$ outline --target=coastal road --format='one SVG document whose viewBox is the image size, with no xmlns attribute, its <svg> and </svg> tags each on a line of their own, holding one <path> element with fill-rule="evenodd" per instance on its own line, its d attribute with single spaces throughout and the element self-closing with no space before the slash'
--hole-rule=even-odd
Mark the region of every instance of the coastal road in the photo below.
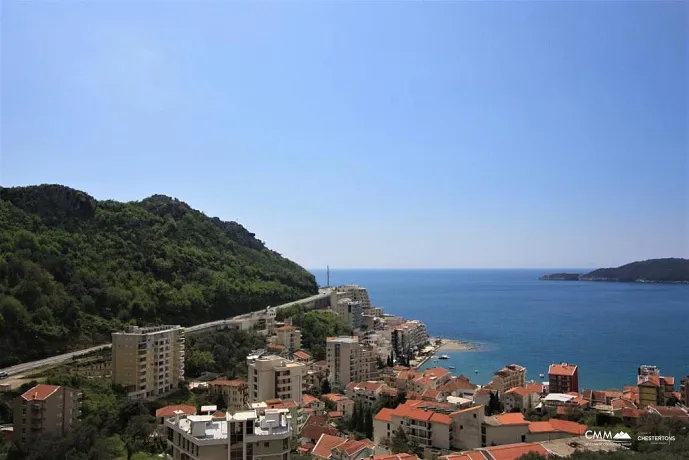
<svg viewBox="0 0 689 460">
<path fill-rule="evenodd" d="M 80 356 L 104 349 L 111 348 L 111 343 L 107 343 L 90 348 L 54 356 L 40 360 L 31 362 L 27 362 L 3 369 L 0 369 L 0 372 L 5 372 L 10 376 L 16 375 L 44 367 L 60 364 Z M 246 315 L 239 315 L 239 316 L 223 320 L 219 320 L 192 326 L 185 328 L 185 333 L 194 333 L 211 328 L 219 328 L 225 325 L 235 318 L 239 318 Z M 305 303 L 330 296 L 329 292 L 324 292 L 309 297 L 277 306 L 278 309 L 287 307 L 301 303 Z"/>
<path fill-rule="evenodd" d="M 80 350 L 64 354 L 54 356 L 36 361 L 19 364 L 5 369 L 0 369 L 0 371 L 6 372 L 9 376 L 16 375 L 40 368 L 60 364 L 76 357 L 82 356 L 93 352 L 105 349 L 110 348 L 112 344 L 104 344 L 94 347 Z"/>
</svg>

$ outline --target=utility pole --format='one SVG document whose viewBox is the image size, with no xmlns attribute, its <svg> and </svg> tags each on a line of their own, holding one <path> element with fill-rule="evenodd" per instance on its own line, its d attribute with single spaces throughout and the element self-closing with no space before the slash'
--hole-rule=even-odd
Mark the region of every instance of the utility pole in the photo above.
<svg viewBox="0 0 689 460">
<path fill-rule="evenodd" d="M 327 265 L 327 286 L 329 289 L 330 285 L 330 274 L 329 265 Z"/>
</svg>

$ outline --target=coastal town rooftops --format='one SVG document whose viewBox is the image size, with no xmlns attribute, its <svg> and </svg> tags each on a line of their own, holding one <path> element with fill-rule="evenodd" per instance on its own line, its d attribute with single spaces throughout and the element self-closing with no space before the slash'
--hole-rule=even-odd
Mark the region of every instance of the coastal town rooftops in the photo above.
<svg viewBox="0 0 689 460">
<path fill-rule="evenodd" d="M 684 408 L 680 407 L 662 406 L 658 406 L 650 405 L 648 408 L 648 413 L 658 415 L 664 418 L 670 418 L 683 420 L 689 422 L 689 409 Z"/>
<path fill-rule="evenodd" d="M 416 455 L 408 453 L 399 453 L 397 454 L 385 454 L 375 455 L 368 460 L 417 460 L 418 458 Z"/>
<path fill-rule="evenodd" d="M 337 402 L 343 400 L 347 400 L 348 398 L 344 395 L 339 394 L 335 393 L 329 393 L 321 395 L 321 399 L 325 399 L 333 402 Z"/>
<path fill-rule="evenodd" d="M 332 449 L 348 441 L 346 440 L 348 439 L 337 436 L 333 436 L 328 434 L 322 434 L 318 440 L 315 446 L 311 452 L 315 456 L 321 458 L 326 459 L 330 458 L 332 453 Z"/>
<path fill-rule="evenodd" d="M 550 454 L 548 450 L 538 443 L 520 443 L 507 445 L 488 447 L 475 450 L 456 453 L 440 457 L 440 460 L 516 460 L 525 455 L 531 453 L 539 454 L 547 457 Z"/>
<path fill-rule="evenodd" d="M 531 422 L 529 424 L 529 433 L 555 433 L 559 432 L 582 436 L 587 429 L 587 426 L 579 423 L 558 419 L 552 418 L 547 421 Z"/>
<path fill-rule="evenodd" d="M 346 390 L 351 390 L 355 391 L 359 389 L 367 390 L 372 391 L 376 391 L 387 385 L 383 382 L 375 381 L 366 381 L 364 382 L 352 382 L 346 386 Z"/>
<path fill-rule="evenodd" d="M 550 393 L 544 398 L 542 399 L 546 402 L 565 403 L 567 403 L 575 399 L 576 397 L 572 395 L 559 393 Z"/>
<path fill-rule="evenodd" d="M 329 337 L 327 338 L 327 342 L 340 343 L 356 343 L 360 342 L 358 336 L 340 336 L 338 337 Z"/>
<path fill-rule="evenodd" d="M 495 426 L 516 425 L 528 425 L 529 421 L 525 419 L 522 413 L 517 412 L 513 413 L 508 413 L 491 416 L 484 418 L 486 424 Z"/>
<path fill-rule="evenodd" d="M 550 364 L 548 375 L 566 376 L 572 376 L 576 373 L 578 366 L 574 364 L 568 363 L 561 363 L 559 364 Z"/>
<path fill-rule="evenodd" d="M 294 357 L 301 360 L 309 360 L 311 359 L 311 355 L 305 351 L 299 350 L 294 353 Z"/>
<path fill-rule="evenodd" d="M 349 440 L 346 442 L 335 446 L 332 450 L 339 453 L 343 453 L 349 456 L 353 455 L 360 452 L 366 448 L 375 449 L 375 444 L 370 440 L 365 438 L 361 440 Z"/>
<path fill-rule="evenodd" d="M 38 384 L 21 395 L 24 400 L 44 400 L 60 389 L 60 386 L 51 385 L 43 384 Z"/>
<path fill-rule="evenodd" d="M 289 433 L 290 429 L 288 410 L 282 409 L 267 409 L 265 416 L 259 416 L 255 410 L 243 411 L 237 412 L 233 414 L 225 413 L 225 420 L 216 418 L 212 415 L 192 415 L 174 414 L 183 416 L 178 419 L 168 418 L 165 424 L 176 425 L 182 431 L 193 437 L 201 439 L 227 439 L 228 435 L 228 421 L 237 421 L 258 420 L 253 429 L 253 435 L 284 434 Z"/>
<path fill-rule="evenodd" d="M 438 388 L 442 392 L 447 393 L 451 393 L 460 390 L 475 390 L 477 387 L 477 385 L 473 384 L 466 378 L 459 377 L 455 377 L 444 384 Z"/>
<path fill-rule="evenodd" d="M 496 371 L 494 375 L 505 376 L 511 375 L 515 373 L 524 371 L 527 370 L 523 367 L 516 364 L 512 364 L 506 366 L 500 370 Z"/>
<path fill-rule="evenodd" d="M 186 415 L 196 415 L 197 411 L 195 406 L 187 405 L 169 405 L 156 410 L 155 415 L 157 417 L 171 417 L 175 415 L 177 410 Z"/>
</svg>

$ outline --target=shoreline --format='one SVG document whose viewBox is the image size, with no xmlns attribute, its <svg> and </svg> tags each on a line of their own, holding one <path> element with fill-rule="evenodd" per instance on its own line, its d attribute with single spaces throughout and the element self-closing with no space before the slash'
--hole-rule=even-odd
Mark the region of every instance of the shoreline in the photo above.
<svg viewBox="0 0 689 460">
<path fill-rule="evenodd" d="M 417 369 L 421 367 L 437 353 L 445 351 L 464 352 L 470 352 L 477 351 L 481 348 L 479 344 L 463 340 L 442 338 L 438 337 L 433 337 L 428 339 L 431 344 L 432 350 L 421 356 L 415 357 L 414 362 L 410 367 Z"/>
</svg>

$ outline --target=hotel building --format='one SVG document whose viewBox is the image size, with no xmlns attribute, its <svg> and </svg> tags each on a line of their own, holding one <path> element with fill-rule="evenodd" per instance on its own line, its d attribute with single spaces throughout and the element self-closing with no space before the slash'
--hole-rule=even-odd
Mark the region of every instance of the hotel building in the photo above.
<svg viewBox="0 0 689 460">
<path fill-rule="evenodd" d="M 179 382 L 184 380 L 184 359 L 185 337 L 184 329 L 180 326 L 171 326 L 144 327 L 130 326 L 125 331 L 112 334 L 112 378 L 114 384 L 121 385 L 127 389 L 129 398 L 138 399 L 153 397 L 167 394 L 177 389 Z"/>
</svg>

